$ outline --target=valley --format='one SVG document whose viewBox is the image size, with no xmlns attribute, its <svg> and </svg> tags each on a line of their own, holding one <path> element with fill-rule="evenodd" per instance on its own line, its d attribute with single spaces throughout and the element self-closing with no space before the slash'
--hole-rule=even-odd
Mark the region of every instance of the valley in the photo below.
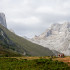
<svg viewBox="0 0 70 70">
<path fill-rule="evenodd" d="M 0 70 L 70 70 L 70 0 L 0 0 Z"/>
</svg>

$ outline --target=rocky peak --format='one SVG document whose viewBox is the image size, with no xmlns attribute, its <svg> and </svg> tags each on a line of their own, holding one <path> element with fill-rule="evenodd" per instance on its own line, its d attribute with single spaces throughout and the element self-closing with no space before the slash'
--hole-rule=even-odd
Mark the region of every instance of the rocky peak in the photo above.
<svg viewBox="0 0 70 70">
<path fill-rule="evenodd" d="M 49 36 L 53 35 L 57 35 L 61 33 L 65 33 L 66 34 L 68 32 L 70 32 L 70 23 L 68 22 L 66 22 L 62 24 L 55 23 L 57 24 L 52 24 L 50 28 L 49 28 L 44 32 L 40 35 L 39 34 L 39 38 L 49 37 Z"/>
<path fill-rule="evenodd" d="M 59 31 L 62 25 L 63 24 L 57 24 L 59 23 L 51 25 L 51 30 L 58 31 Z"/>
<path fill-rule="evenodd" d="M 66 22 L 62 24 L 55 23 L 57 24 L 52 24 L 51 27 L 47 29 L 47 30 L 37 37 L 32 39 L 32 42 L 43 46 L 49 48 L 51 50 L 55 50 L 59 52 L 63 53 L 68 56 L 70 56 L 70 22 Z"/>
<path fill-rule="evenodd" d="M 0 24 L 7 28 L 6 20 L 5 15 L 4 13 L 0 13 Z"/>
</svg>

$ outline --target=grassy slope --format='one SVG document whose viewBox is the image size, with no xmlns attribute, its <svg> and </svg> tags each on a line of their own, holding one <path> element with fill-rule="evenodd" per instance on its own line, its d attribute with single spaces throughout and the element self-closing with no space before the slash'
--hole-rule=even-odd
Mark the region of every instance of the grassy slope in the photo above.
<svg viewBox="0 0 70 70">
<path fill-rule="evenodd" d="M 21 56 L 21 55 L 11 50 L 4 48 L 1 46 L 0 47 L 0 57 L 14 57 Z"/>
<path fill-rule="evenodd" d="M 32 43 L 31 42 L 26 40 L 26 39 L 23 38 L 18 36 L 11 32 L 7 29 L 0 25 L 0 28 L 3 29 L 3 30 L 10 39 L 14 42 L 20 46 L 17 46 L 21 48 L 19 48 L 22 53 L 25 51 L 26 51 L 28 55 L 39 56 L 44 56 L 55 55 L 52 53 L 53 52 L 48 49 L 36 44 Z"/>
</svg>

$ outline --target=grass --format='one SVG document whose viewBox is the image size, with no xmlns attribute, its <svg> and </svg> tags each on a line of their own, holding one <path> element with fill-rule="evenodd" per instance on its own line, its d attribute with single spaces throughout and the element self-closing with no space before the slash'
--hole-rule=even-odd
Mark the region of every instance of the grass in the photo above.
<svg viewBox="0 0 70 70">
<path fill-rule="evenodd" d="M 11 51 L 13 50 L 6 49 L 1 46 L 0 47 L 0 57 L 13 57 L 22 56 L 16 52 Z"/>
<path fill-rule="evenodd" d="M 0 58 L 0 70 L 70 70 L 70 68 L 66 63 L 60 62 L 56 60 L 57 61 L 53 61 L 52 59 L 40 59 L 26 60 L 28 59 L 24 60 L 26 59 L 21 59 L 19 60 L 15 58 Z"/>
</svg>

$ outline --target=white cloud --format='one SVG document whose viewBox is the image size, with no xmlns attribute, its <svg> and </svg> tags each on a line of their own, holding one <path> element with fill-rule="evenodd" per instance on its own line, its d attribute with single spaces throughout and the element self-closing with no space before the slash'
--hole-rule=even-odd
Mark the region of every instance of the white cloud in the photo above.
<svg viewBox="0 0 70 70">
<path fill-rule="evenodd" d="M 70 0 L 0 0 L 0 12 L 4 12 L 6 16 L 8 26 L 9 30 L 11 28 L 15 31 L 16 31 L 17 34 L 24 33 L 22 34 L 20 35 L 26 35 L 31 36 L 35 34 L 38 34 L 39 32 L 39 34 L 45 30 L 51 23 L 57 22 L 70 21 Z M 29 32 L 29 33 L 27 32 L 28 30 Z M 35 30 L 35 33 L 34 32 Z M 30 34 L 32 35 L 29 35 Z"/>
<path fill-rule="evenodd" d="M 17 23 L 21 23 L 17 25 L 23 25 L 23 24 L 28 26 L 32 26 L 40 23 L 42 21 L 38 18 L 33 16 L 32 17 L 22 18 L 18 18 L 14 20 L 14 18 L 9 20 L 8 23 L 9 21 L 9 23 L 13 21 L 13 22 L 17 24 Z"/>
<path fill-rule="evenodd" d="M 31 17 L 23 19 L 23 21 L 26 25 L 33 24 L 34 25 L 35 24 L 39 24 L 40 23 L 40 19 L 36 17 Z"/>
<path fill-rule="evenodd" d="M 36 10 L 36 13 L 45 13 L 49 14 L 52 13 L 50 14 L 62 15 L 67 15 L 68 13 L 68 11 L 67 10 L 62 8 L 58 6 L 59 7 L 54 7 L 50 6 L 52 7 L 44 6 L 40 6 L 42 7 L 38 7 Z"/>
</svg>

